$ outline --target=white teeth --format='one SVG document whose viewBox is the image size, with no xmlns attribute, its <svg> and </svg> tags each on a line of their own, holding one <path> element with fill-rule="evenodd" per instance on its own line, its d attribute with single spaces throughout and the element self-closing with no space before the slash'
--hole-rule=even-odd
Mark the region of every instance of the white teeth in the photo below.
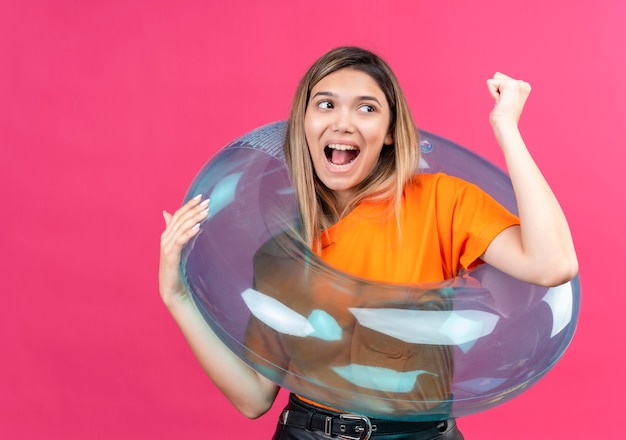
<svg viewBox="0 0 626 440">
<path fill-rule="evenodd" d="M 350 145 L 340 144 L 329 144 L 328 147 L 329 148 L 337 150 L 345 151 L 350 150 L 358 150 L 358 148 L 354 146 Z"/>
</svg>

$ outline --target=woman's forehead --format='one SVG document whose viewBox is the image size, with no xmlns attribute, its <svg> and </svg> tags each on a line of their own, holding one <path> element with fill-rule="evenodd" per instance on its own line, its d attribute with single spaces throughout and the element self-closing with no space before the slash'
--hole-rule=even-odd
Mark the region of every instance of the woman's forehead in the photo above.
<svg viewBox="0 0 626 440">
<path fill-rule="evenodd" d="M 344 68 L 331 73 L 323 78 L 311 88 L 311 97 L 321 95 L 338 98 L 375 98 L 380 101 L 382 99 L 386 102 L 386 97 L 384 92 L 375 80 L 367 73 L 360 70 L 348 68 Z"/>
</svg>

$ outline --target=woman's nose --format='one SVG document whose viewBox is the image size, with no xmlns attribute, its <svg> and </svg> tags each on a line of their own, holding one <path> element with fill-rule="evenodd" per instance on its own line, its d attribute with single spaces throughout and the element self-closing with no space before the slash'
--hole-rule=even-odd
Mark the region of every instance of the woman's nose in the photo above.
<svg viewBox="0 0 626 440">
<path fill-rule="evenodd" d="M 333 127 L 332 125 L 333 131 L 342 132 L 351 132 L 353 129 L 353 119 L 351 114 L 348 109 L 338 109 L 334 114 Z"/>
</svg>

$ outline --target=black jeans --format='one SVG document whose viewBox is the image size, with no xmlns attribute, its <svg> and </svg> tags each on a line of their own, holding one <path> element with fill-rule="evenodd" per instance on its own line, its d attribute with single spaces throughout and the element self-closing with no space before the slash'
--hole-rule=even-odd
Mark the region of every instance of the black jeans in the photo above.
<svg viewBox="0 0 626 440">
<path fill-rule="evenodd" d="M 311 425 L 310 416 L 314 413 L 317 419 L 324 419 L 331 418 L 336 421 L 340 419 L 340 413 L 330 411 L 310 405 L 292 395 L 282 415 L 272 440 L 318 440 L 323 439 L 338 440 L 338 433 L 324 433 L 325 429 L 319 426 L 308 429 L 298 421 L 309 418 L 309 426 Z M 372 433 L 372 440 L 463 440 L 463 436 L 458 429 L 454 419 L 444 420 L 440 422 L 410 423 L 376 419 L 370 419 L 372 426 L 376 425 Z M 346 435 L 357 438 L 359 434 L 346 432 Z M 287 417 L 286 424 L 282 424 L 285 414 Z M 325 430 L 330 432 L 330 427 Z M 287 410 L 292 414 L 286 414 Z M 296 413 L 298 417 L 292 417 Z"/>
</svg>

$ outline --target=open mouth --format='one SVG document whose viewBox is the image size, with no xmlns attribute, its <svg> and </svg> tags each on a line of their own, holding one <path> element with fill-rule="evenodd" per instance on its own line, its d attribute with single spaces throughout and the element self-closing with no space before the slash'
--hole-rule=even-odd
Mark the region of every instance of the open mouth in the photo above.
<svg viewBox="0 0 626 440">
<path fill-rule="evenodd" d="M 339 144 L 330 144 L 324 148 L 324 152 L 327 159 L 330 163 L 336 166 L 343 166 L 347 165 L 351 163 L 356 159 L 360 152 L 360 150 L 356 147 L 351 145 Z"/>
</svg>

